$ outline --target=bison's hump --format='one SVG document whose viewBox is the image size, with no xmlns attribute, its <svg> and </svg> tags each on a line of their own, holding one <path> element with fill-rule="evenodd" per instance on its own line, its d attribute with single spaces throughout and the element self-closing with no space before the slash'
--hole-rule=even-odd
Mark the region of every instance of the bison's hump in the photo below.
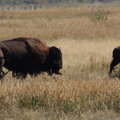
<svg viewBox="0 0 120 120">
<path fill-rule="evenodd" d="M 28 46 L 34 49 L 37 49 L 41 51 L 45 51 L 49 49 L 49 47 L 44 43 L 38 39 L 34 38 L 33 38 L 19 37 L 21 38 L 17 38 L 9 40 L 2 41 L 0 44 L 0 45 L 4 46 L 3 45 L 7 48 L 11 50 L 8 51 L 12 50 L 13 47 L 14 51 L 17 51 L 17 49 L 21 49 L 22 48 L 23 49 L 28 47 Z"/>
</svg>

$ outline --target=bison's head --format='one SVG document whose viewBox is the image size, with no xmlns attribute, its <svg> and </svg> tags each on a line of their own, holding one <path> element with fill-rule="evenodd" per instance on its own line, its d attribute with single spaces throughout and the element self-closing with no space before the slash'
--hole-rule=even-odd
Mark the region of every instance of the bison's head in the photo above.
<svg viewBox="0 0 120 120">
<path fill-rule="evenodd" d="M 61 68 L 62 70 L 62 55 L 61 50 L 53 46 L 54 47 L 50 47 L 49 50 L 49 55 L 50 59 L 49 64 L 50 68 L 49 73 L 51 75 L 54 73 L 58 75 L 62 75 L 59 71 Z"/>
</svg>

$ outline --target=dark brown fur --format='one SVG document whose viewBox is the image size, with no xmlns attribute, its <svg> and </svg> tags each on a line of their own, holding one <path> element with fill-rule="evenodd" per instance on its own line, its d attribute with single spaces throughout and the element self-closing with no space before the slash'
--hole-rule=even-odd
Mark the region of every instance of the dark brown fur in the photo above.
<svg viewBox="0 0 120 120">
<path fill-rule="evenodd" d="M 110 65 L 109 75 L 110 74 L 112 73 L 112 71 L 116 65 L 120 63 L 120 46 L 118 47 L 116 47 L 113 51 L 113 59 Z"/>
<path fill-rule="evenodd" d="M 10 40 L 2 41 L 0 44 L 0 56 L 1 62 L 0 60 L 1 70 L 0 68 L 1 72 L 3 67 L 4 67 L 13 72 L 11 76 L 21 78 L 19 77 L 26 78 L 27 74 L 30 74 L 31 76 L 35 76 L 41 73 L 42 72 L 48 72 L 49 75 L 52 75 L 53 73 L 58 74 L 62 74 L 58 71 L 62 68 L 62 55 L 61 50 L 53 46 L 54 47 L 49 47 L 39 40 L 34 38 L 26 38 L 20 37 L 22 38 L 18 38 Z M 2 75 L 2 72 L 1 73 Z"/>
</svg>

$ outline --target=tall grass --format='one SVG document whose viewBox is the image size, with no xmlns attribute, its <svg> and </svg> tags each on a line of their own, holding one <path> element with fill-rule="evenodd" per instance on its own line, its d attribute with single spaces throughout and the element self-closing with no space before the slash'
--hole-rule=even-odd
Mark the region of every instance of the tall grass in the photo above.
<svg viewBox="0 0 120 120">
<path fill-rule="evenodd" d="M 29 77 L 23 81 L 11 78 L 11 73 L 8 74 L 0 84 L 0 118 L 9 117 L 16 117 L 16 119 L 24 119 L 28 120 L 36 118 L 28 117 L 28 116 L 32 115 L 32 111 L 38 111 L 34 114 L 39 114 L 45 117 L 49 116 L 49 119 L 71 119 L 69 118 L 78 119 L 87 118 L 91 113 L 102 114 L 98 111 L 110 111 L 110 115 L 111 114 L 115 115 L 120 112 L 120 83 L 119 79 L 112 79 L 108 77 L 109 65 L 112 59 L 112 52 L 113 48 L 119 45 L 120 31 L 119 21 L 120 15 L 120 8 L 109 8 L 110 13 L 106 21 L 91 22 L 89 18 L 91 14 L 91 8 L 52 8 L 48 9 L 44 9 L 33 11 L 0 11 L 0 41 L 4 40 L 22 36 L 29 37 L 35 37 L 40 39 L 47 43 L 50 46 L 54 45 L 58 47 L 62 50 L 63 56 L 63 68 L 61 71 L 63 75 L 59 76 L 54 75 L 51 77 L 46 74 L 33 78 Z"/>
<path fill-rule="evenodd" d="M 79 38 L 84 39 L 101 39 L 110 38 L 119 39 L 120 36 L 119 31 L 120 31 L 119 24 L 120 23 L 118 17 L 119 19 L 120 14 L 119 13 L 119 8 L 109 9 L 110 14 L 108 18 L 107 22 L 101 22 L 94 24 L 94 23 L 90 21 L 89 17 L 92 13 L 91 12 L 91 8 L 86 9 L 84 8 L 53 8 L 49 9 L 44 9 L 33 11 L 1 11 L 0 15 L 1 15 L 0 19 L 0 23 L 1 29 L 0 27 L 1 40 L 21 36 L 31 36 L 35 37 L 40 38 L 43 40 L 48 40 L 66 38 L 71 39 L 69 38 L 75 39 Z"/>
</svg>

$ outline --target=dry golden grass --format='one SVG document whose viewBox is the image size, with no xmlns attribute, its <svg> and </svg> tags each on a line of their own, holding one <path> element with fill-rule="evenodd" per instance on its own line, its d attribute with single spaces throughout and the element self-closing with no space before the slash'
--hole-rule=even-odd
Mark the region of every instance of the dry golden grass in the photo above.
<svg viewBox="0 0 120 120">
<path fill-rule="evenodd" d="M 108 17 L 108 21 L 101 21 L 97 23 L 94 23 L 90 21 L 89 17 L 92 13 L 90 8 L 87 9 L 83 8 L 53 8 L 49 9 L 45 9 L 34 11 L 2 11 L 0 14 L 1 14 L 0 21 L 0 32 L 1 36 L 0 40 L 7 39 L 20 36 L 31 36 L 43 39 L 44 40 L 48 40 L 65 38 L 72 39 L 70 38 L 78 39 L 76 38 L 85 39 L 93 39 L 118 38 L 120 37 L 119 30 L 120 32 L 120 28 L 119 26 L 120 22 L 118 18 L 120 17 L 119 8 L 109 9 L 105 10 L 110 11 L 110 15 Z"/>
<path fill-rule="evenodd" d="M 0 14 L 0 40 L 11 39 L 11 38 L 23 36 L 40 38 L 50 46 L 54 45 L 61 48 L 63 55 L 63 62 L 64 66 L 61 72 L 64 74 L 61 76 L 55 76 L 55 75 L 51 77 L 46 74 L 45 75 L 41 75 L 35 78 L 28 77 L 27 79 L 23 81 L 11 78 L 11 72 L 6 76 L 4 80 L 0 85 L 0 117 L 10 117 L 17 116 L 17 118 L 23 114 L 29 116 L 27 112 L 33 111 L 37 109 L 39 114 L 44 112 L 44 117 L 49 115 L 51 119 L 56 119 L 52 116 L 61 117 L 67 117 L 64 119 L 68 119 L 71 117 L 75 119 L 80 118 L 85 118 L 84 113 L 93 113 L 101 111 L 112 111 L 113 115 L 117 113 L 113 112 L 120 112 L 120 83 L 119 79 L 112 79 L 108 77 L 109 65 L 112 59 L 112 52 L 113 48 L 119 45 L 120 31 L 120 20 L 119 22 L 120 14 L 120 8 L 114 8 L 104 9 L 110 11 L 107 21 L 100 21 L 94 22 L 90 21 L 89 17 L 91 14 L 91 8 L 51 8 L 49 9 L 44 9 L 33 11 L 2 11 Z M 22 118 L 28 120 L 33 118 Z"/>
</svg>

